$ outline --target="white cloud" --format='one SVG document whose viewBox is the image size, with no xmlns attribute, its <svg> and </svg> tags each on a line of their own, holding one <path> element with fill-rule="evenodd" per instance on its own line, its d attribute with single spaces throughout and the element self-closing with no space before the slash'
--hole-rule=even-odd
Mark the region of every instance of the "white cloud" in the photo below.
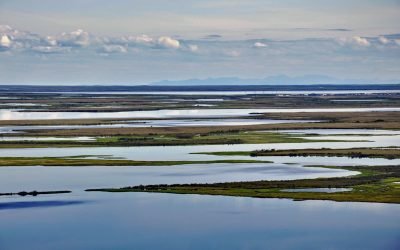
<svg viewBox="0 0 400 250">
<path fill-rule="evenodd" d="M 360 47 L 366 47 L 370 46 L 370 42 L 365 38 L 358 36 L 354 36 L 350 38 L 341 38 L 337 39 L 337 41 L 340 45 L 344 46 L 346 45 L 350 45 Z"/>
<path fill-rule="evenodd" d="M 0 33 L 8 33 L 12 32 L 13 29 L 8 25 L 0 25 Z"/>
<path fill-rule="evenodd" d="M 10 47 L 11 43 L 11 41 L 7 35 L 2 35 L 0 41 L 0 47 L 4 47 L 6 48 Z"/>
<path fill-rule="evenodd" d="M 396 43 L 399 47 L 400 45 L 400 39 L 397 39 L 393 41 Z"/>
<path fill-rule="evenodd" d="M 365 38 L 359 37 L 360 36 L 355 36 L 352 38 L 352 42 L 360 46 L 366 46 L 364 47 L 370 46 L 370 42 Z"/>
<path fill-rule="evenodd" d="M 390 41 L 390 40 L 383 36 L 380 36 L 378 39 L 378 40 L 381 44 L 385 44 L 384 45 L 389 43 Z"/>
<path fill-rule="evenodd" d="M 59 53 L 67 52 L 71 49 L 69 48 L 53 46 L 36 46 L 31 49 L 32 51 L 46 54 Z"/>
<path fill-rule="evenodd" d="M 54 37 L 48 36 L 47 36 L 45 40 L 48 44 L 50 46 L 57 46 L 57 41 Z"/>
<path fill-rule="evenodd" d="M 108 53 L 126 53 L 128 52 L 127 48 L 121 45 L 104 45 L 103 47 L 102 45 L 101 52 Z"/>
<path fill-rule="evenodd" d="M 154 42 L 154 39 L 152 38 L 147 35 L 144 34 L 136 37 L 131 37 L 133 41 L 134 40 L 136 43 L 145 44 L 149 44 Z"/>
<path fill-rule="evenodd" d="M 81 29 L 71 32 L 67 33 L 65 32 L 61 34 L 61 35 L 57 37 L 57 41 L 58 41 L 60 45 L 70 47 L 84 47 L 90 45 L 90 37 L 89 33 Z"/>
<path fill-rule="evenodd" d="M 177 40 L 170 37 L 164 36 L 160 37 L 159 37 L 157 41 L 158 45 L 159 45 L 166 48 L 178 49 L 180 46 L 180 42 Z"/>
<path fill-rule="evenodd" d="M 258 48 L 262 48 L 267 47 L 267 44 L 260 42 L 255 42 L 253 45 L 253 47 Z"/>
</svg>

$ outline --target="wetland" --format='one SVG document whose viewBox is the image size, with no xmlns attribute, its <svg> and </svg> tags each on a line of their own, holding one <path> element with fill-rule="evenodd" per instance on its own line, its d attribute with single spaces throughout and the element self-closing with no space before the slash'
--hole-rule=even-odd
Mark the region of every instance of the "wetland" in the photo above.
<svg viewBox="0 0 400 250">
<path fill-rule="evenodd" d="M 400 181 L 400 93 L 395 89 L 381 90 L 291 90 L 213 91 L 178 91 L 172 88 L 171 91 L 99 91 L 49 91 L 37 92 L 17 91 L 0 93 L 0 219 L 7 227 L 0 226 L 0 248 L 11 249 L 27 248 L 26 241 L 17 241 L 17 235 L 47 244 L 43 249 L 53 249 L 61 244 L 65 250 L 79 245 L 87 248 L 116 247 L 129 239 L 129 246 L 148 247 L 150 235 L 160 240 L 151 242 L 153 249 L 166 246 L 176 249 L 194 248 L 200 249 L 236 246 L 250 240 L 257 246 L 265 246 L 265 242 L 277 248 L 291 246 L 308 246 L 322 237 L 327 240 L 317 243 L 321 247 L 332 245 L 348 248 L 377 249 L 377 246 L 395 250 L 399 243 Z M 198 237 L 199 229 L 204 239 L 195 247 L 190 243 Z M 54 222 L 63 226 L 63 234 L 51 229 Z M 64 234 L 74 238 L 74 242 L 65 242 Z M 70 217 L 81 222 L 78 230 Z M 291 240 L 289 245 L 282 246 L 282 239 Z M 113 231 L 106 227 L 112 222 Z M 185 237 L 176 239 L 177 234 Z"/>
</svg>

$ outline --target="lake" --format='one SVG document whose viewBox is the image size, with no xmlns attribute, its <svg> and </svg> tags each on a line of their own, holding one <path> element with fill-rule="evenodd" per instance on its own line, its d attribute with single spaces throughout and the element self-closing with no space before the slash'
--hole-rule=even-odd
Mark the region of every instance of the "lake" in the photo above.
<svg viewBox="0 0 400 250">
<path fill-rule="evenodd" d="M 42 250 L 55 249 L 63 250 L 76 249 L 214 249 L 326 249 L 399 249 L 400 243 L 400 205 L 319 201 L 307 201 L 295 202 L 283 199 L 265 199 L 213 196 L 163 194 L 147 193 L 73 193 L 64 195 L 17 198 L 2 198 L 0 204 L 0 249 L 14 250 L 25 249 L 38 249 Z"/>
</svg>

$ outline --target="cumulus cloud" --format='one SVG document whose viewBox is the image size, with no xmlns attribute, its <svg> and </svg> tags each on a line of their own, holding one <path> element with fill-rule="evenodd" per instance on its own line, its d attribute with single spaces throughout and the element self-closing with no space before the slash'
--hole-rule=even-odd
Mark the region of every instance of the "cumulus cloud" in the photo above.
<svg viewBox="0 0 400 250">
<path fill-rule="evenodd" d="M 253 47 L 258 48 L 263 48 L 267 47 L 267 44 L 260 42 L 255 42 L 253 45 Z"/>
<path fill-rule="evenodd" d="M 6 48 L 10 47 L 11 43 L 11 41 L 7 35 L 2 35 L 0 41 L 0 47 L 2 47 Z"/>
<path fill-rule="evenodd" d="M 56 38 L 49 36 L 48 35 L 45 39 L 45 42 L 50 46 L 57 46 L 57 42 Z"/>
<path fill-rule="evenodd" d="M 349 48 L 366 52 L 370 49 L 379 49 L 383 48 L 400 49 L 400 38 L 389 35 L 365 38 L 359 36 L 340 38 L 334 40 L 330 39 L 307 39 L 288 42 L 261 39 L 251 40 L 219 40 L 213 39 L 205 40 L 202 38 L 195 40 L 176 39 L 170 36 L 164 36 L 130 35 L 116 37 L 106 36 L 95 36 L 81 29 L 75 31 L 62 33 L 58 35 L 49 35 L 43 36 L 33 33 L 14 29 L 6 25 L 0 25 L 0 51 L 13 51 L 21 53 L 27 52 L 51 54 L 54 53 L 68 53 L 72 52 L 77 53 L 83 52 L 92 53 L 102 53 L 102 54 L 144 52 L 149 51 L 154 52 L 153 48 L 178 50 L 183 53 L 199 53 L 201 47 L 201 54 L 207 55 L 211 58 L 215 56 L 234 57 L 245 55 L 251 50 L 266 48 L 272 46 L 275 50 L 266 50 L 269 54 L 280 55 L 287 55 L 294 51 L 304 51 L 304 55 L 311 51 L 316 52 L 322 51 L 338 53 L 343 52 L 349 53 L 345 50 L 338 52 L 336 46 L 332 46 L 332 41 L 335 41 L 345 48 Z M 217 37 L 217 35 L 213 35 L 210 37 Z"/>
<path fill-rule="evenodd" d="M 390 41 L 390 40 L 383 36 L 380 36 L 378 39 L 378 40 L 381 44 L 385 44 L 384 45 L 389 43 Z"/>
<path fill-rule="evenodd" d="M 154 42 L 154 39 L 150 37 L 147 35 L 144 34 L 136 37 L 130 37 L 131 39 L 132 40 L 136 42 L 136 43 L 143 44 L 150 44 Z"/>
<path fill-rule="evenodd" d="M 105 45 L 101 47 L 100 52 L 107 53 L 107 54 L 114 53 L 126 53 L 128 52 L 127 48 L 121 45 Z"/>
<path fill-rule="evenodd" d="M 162 47 L 176 49 L 180 48 L 180 42 L 177 40 L 167 36 L 162 36 L 158 38 L 157 43 L 158 45 Z"/>
<path fill-rule="evenodd" d="M 90 37 L 89 33 L 82 30 L 77 30 L 72 32 L 66 33 L 65 32 L 57 36 L 42 36 L 33 33 L 17 30 L 7 25 L 0 25 L 0 46 L 3 50 L 6 48 L 12 50 L 14 50 L 41 53 L 58 53 L 67 52 L 71 50 L 68 48 L 77 47 L 77 48 L 84 47 L 90 45 Z"/>
<path fill-rule="evenodd" d="M 371 45 L 369 41 L 365 38 L 358 36 L 354 36 L 350 38 L 340 38 L 337 40 L 339 44 L 343 45 L 350 45 L 360 47 L 367 47 Z"/>
<path fill-rule="evenodd" d="M 355 36 L 350 40 L 354 43 L 360 46 L 366 46 L 364 47 L 370 46 L 370 42 L 365 38 L 364 38 L 357 36 Z"/>
<path fill-rule="evenodd" d="M 89 33 L 81 29 L 78 29 L 78 30 L 67 33 L 65 32 L 58 36 L 57 39 L 58 43 L 62 46 L 73 47 L 85 47 L 89 45 L 90 45 L 90 37 Z"/>
</svg>

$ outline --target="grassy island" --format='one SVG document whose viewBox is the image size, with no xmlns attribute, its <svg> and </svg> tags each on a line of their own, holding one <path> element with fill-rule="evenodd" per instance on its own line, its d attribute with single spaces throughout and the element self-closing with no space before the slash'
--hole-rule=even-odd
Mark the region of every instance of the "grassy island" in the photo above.
<svg viewBox="0 0 400 250">
<path fill-rule="evenodd" d="M 287 198 L 295 200 L 320 200 L 369 202 L 392 203 L 400 204 L 400 166 L 356 166 L 351 167 L 331 167 L 333 168 L 360 171 L 359 175 L 344 177 L 308 179 L 280 181 L 262 181 L 221 183 L 209 184 L 186 184 L 164 185 L 146 185 L 118 188 L 90 189 L 86 191 L 121 192 L 152 192 L 165 193 L 186 194 L 217 195 L 234 196 L 264 198 Z M 305 188 L 352 188 L 352 191 L 332 193 L 310 192 L 286 192 L 285 189 L 303 189 Z"/>
</svg>

